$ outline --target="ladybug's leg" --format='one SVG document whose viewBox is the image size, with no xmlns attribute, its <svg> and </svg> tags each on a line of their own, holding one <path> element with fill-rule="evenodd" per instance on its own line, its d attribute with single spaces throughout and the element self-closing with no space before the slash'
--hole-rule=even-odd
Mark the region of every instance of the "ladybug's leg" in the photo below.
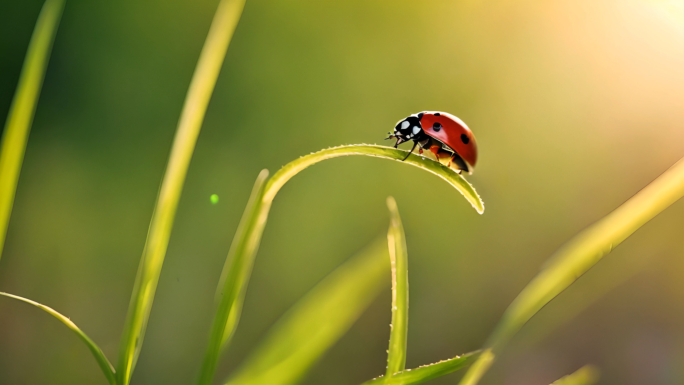
<svg viewBox="0 0 684 385">
<path fill-rule="evenodd" d="M 404 161 L 410 156 L 410 155 L 414 150 L 418 143 L 414 141 L 414 145 L 413 146 L 409 152 L 404 159 L 401 160 Z"/>
</svg>

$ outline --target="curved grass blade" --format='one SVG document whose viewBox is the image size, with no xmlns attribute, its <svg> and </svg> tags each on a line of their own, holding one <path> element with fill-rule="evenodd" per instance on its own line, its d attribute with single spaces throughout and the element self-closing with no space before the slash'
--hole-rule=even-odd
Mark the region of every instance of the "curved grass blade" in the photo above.
<svg viewBox="0 0 684 385">
<path fill-rule="evenodd" d="M 262 170 L 256 181 L 230 248 L 220 279 L 215 297 L 215 313 L 209 340 L 198 382 L 200 384 L 211 384 L 221 350 L 232 336 L 240 318 L 245 293 L 255 257 L 269 210 L 262 210 L 264 188 L 268 174 L 268 170 Z"/>
<path fill-rule="evenodd" d="M 599 370 L 592 366 L 588 365 L 579 369 L 573 373 L 562 378 L 552 383 L 551 385 L 592 385 L 598 382 L 599 376 Z"/>
<path fill-rule="evenodd" d="M 245 224 L 245 228 L 240 228 L 233 241 L 222 275 L 227 279 L 222 279 L 217 290 L 217 306 L 201 371 L 199 385 L 210 385 L 221 348 L 226 346 L 236 327 L 241 311 L 244 296 L 251 272 L 251 268 L 268 216 L 273 200 L 282 186 L 299 172 L 312 165 L 327 159 L 345 156 L 360 155 L 400 161 L 405 158 L 407 151 L 382 146 L 361 144 L 330 148 L 307 155 L 287 164 L 269 179 L 264 188 L 261 198 L 250 202 L 243 215 L 241 222 Z M 412 154 L 403 163 L 417 167 L 434 174 L 446 181 L 464 195 L 479 214 L 483 213 L 484 205 L 474 188 L 459 174 L 440 163 L 424 157 Z"/>
<path fill-rule="evenodd" d="M 124 332 L 121 339 L 118 368 L 119 381 L 120 385 L 127 385 L 134 370 L 143 340 L 162 266 L 165 256 L 176 211 L 189 165 L 209 101 L 214 88 L 229 44 L 242 12 L 245 0 L 222 0 L 219 5 L 196 67 L 179 121 L 175 138 L 153 215 L 130 302 Z"/>
<path fill-rule="evenodd" d="M 294 305 L 271 329 L 261 344 L 254 350 L 226 385 L 289 385 L 297 383 L 314 363 L 345 333 L 377 296 L 385 285 L 385 277 L 388 270 L 386 240 L 377 240 L 346 262 L 325 278 Z"/>
<path fill-rule="evenodd" d="M 48 0 L 44 3 L 31 38 L 14 97 L 5 125 L 0 153 L 0 257 L 3 249 L 8 225 L 13 205 L 18 180 L 25 152 L 26 145 L 28 138 L 54 39 L 64 9 L 64 0 Z"/>
<path fill-rule="evenodd" d="M 475 385 L 491 365 L 495 358 L 525 323 L 547 304 L 639 228 L 679 199 L 684 195 L 684 159 L 682 159 L 639 192 L 612 212 L 577 235 L 558 250 L 549 260 L 543 269 L 522 291 L 505 312 L 486 344 L 486 350 L 461 381 L 460 385 Z"/>
<path fill-rule="evenodd" d="M 403 227 L 396 202 L 393 197 L 388 197 L 387 203 L 390 214 L 390 225 L 387 236 L 391 266 L 392 286 L 392 318 L 386 375 L 388 377 L 405 369 L 407 350 L 408 316 L 409 296 L 408 271 L 408 259 L 406 241 Z"/>
<path fill-rule="evenodd" d="M 368 156 L 400 161 L 406 157 L 407 151 L 376 145 L 359 144 L 335 147 L 319 151 L 302 157 L 289 163 L 279 170 L 269 181 L 264 199 L 272 201 L 279 190 L 288 180 L 301 171 L 312 165 L 324 160 L 343 156 L 360 155 Z M 472 185 L 458 173 L 436 161 L 412 153 L 403 163 L 417 167 L 429 172 L 441 178 L 459 191 L 480 215 L 484 212 L 484 204 Z"/>
<path fill-rule="evenodd" d="M 419 384 L 454 372 L 465 367 L 475 360 L 480 353 L 478 352 L 473 352 L 431 364 L 425 365 L 417 368 L 402 371 L 391 376 L 382 376 L 364 383 L 361 385 L 408 385 Z"/>
<path fill-rule="evenodd" d="M 2 296 L 20 301 L 34 306 L 48 313 L 60 321 L 75 333 L 86 345 L 91 352 L 108 381 L 111 385 L 115 385 L 116 383 L 114 368 L 113 367 L 99 347 L 80 329 L 67 317 L 61 314 L 49 307 L 26 298 L 3 292 L 0 292 L 0 296 Z"/>
</svg>

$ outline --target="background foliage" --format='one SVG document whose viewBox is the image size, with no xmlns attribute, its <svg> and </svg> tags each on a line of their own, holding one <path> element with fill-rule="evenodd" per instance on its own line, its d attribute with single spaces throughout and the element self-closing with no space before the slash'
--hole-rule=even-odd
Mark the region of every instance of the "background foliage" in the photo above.
<svg viewBox="0 0 684 385">
<path fill-rule="evenodd" d="M 274 170 L 300 155 L 343 143 L 379 143 L 397 119 L 424 109 L 445 110 L 462 117 L 476 133 L 482 158 L 471 180 L 487 203 L 487 213 L 479 217 L 446 183 L 413 168 L 361 157 L 329 162 L 304 172 L 279 194 L 271 212 L 250 285 L 240 326 L 217 378 L 234 368 L 284 310 L 341 262 L 387 230 L 386 196 L 394 195 L 401 209 L 410 257 L 411 295 L 408 368 L 479 348 L 506 307 L 560 243 L 622 203 L 684 154 L 684 72 L 684 13 L 657 0 L 430 2 L 337 2 L 248 0 L 210 105 L 185 186 L 134 383 L 190 384 L 202 358 L 218 274 L 256 175 L 263 168 Z M 132 1 L 101 3 L 73 0 L 66 5 L 32 128 L 0 270 L 0 289 L 39 301 L 68 315 L 114 358 L 153 205 L 187 87 L 216 6 L 216 1 Z M 684 356 L 682 257 L 683 202 L 679 202 L 639 231 L 531 321 L 481 383 L 547 384 L 587 363 L 599 366 L 605 383 L 680 383 L 684 377 L 678 364 Z M 0 383 L 106 383 L 86 348 L 54 320 L 18 304 L 0 300 Z M 309 384 L 358 384 L 382 373 L 387 349 L 389 276 L 384 294 L 304 381 Z M 41 1 L 0 2 L 0 116 L 6 116 Z M 209 195 L 218 193 L 221 202 L 212 206 Z M 448 376 L 432 383 L 454 383 Z"/>
</svg>

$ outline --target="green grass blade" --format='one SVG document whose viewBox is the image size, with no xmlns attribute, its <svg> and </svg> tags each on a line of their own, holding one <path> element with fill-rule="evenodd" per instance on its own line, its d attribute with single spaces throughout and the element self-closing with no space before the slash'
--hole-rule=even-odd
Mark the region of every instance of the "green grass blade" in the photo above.
<svg viewBox="0 0 684 385">
<path fill-rule="evenodd" d="M 272 200 L 279 190 L 289 179 L 304 169 L 323 160 L 345 156 L 360 155 L 400 161 L 407 155 L 407 151 L 376 145 L 361 144 L 335 147 L 319 151 L 302 157 L 286 165 L 273 176 L 269 182 L 264 200 Z M 429 172 L 441 178 L 459 191 L 480 215 L 484 212 L 484 204 L 474 188 L 459 174 L 440 163 L 419 155 L 411 154 L 403 163 L 417 167 Z"/>
<path fill-rule="evenodd" d="M 475 385 L 493 362 L 495 358 L 509 341 L 531 317 L 617 246 L 639 228 L 679 199 L 684 195 L 684 159 L 682 159 L 639 192 L 612 212 L 577 235 L 562 247 L 552 256 L 543 269 L 522 291 L 505 312 L 486 344 L 486 351 L 470 369 L 461 382 L 461 385 Z"/>
<path fill-rule="evenodd" d="M 609 276 L 603 277 L 603 279 L 594 279 L 591 283 L 576 287 L 564 294 L 564 306 L 554 306 L 553 311 L 546 314 L 544 322 L 536 324 L 534 329 L 527 332 L 525 338 L 525 345 L 529 347 L 539 344 L 544 341 L 556 330 L 569 323 L 578 316 L 609 293 L 619 287 L 625 285 L 639 274 L 643 274 L 648 271 L 650 259 L 643 258 L 641 259 L 631 260 L 630 263 L 623 266 L 618 270 L 613 270 Z"/>
<path fill-rule="evenodd" d="M 250 201 L 241 221 L 245 226 L 239 229 L 234 239 L 222 274 L 223 278 L 219 284 L 216 310 L 210 333 L 209 341 L 202 367 L 199 384 L 206 385 L 211 383 L 213 375 L 220 352 L 227 344 L 234 331 L 240 316 L 245 291 L 249 281 L 251 270 L 272 203 L 279 190 L 294 176 L 308 167 L 324 160 L 345 156 L 360 155 L 400 161 L 406 156 L 407 151 L 382 146 L 362 144 L 336 147 L 319 151 L 302 157 L 287 164 L 269 179 L 264 188 L 260 200 Z M 403 163 L 415 166 L 438 176 L 462 193 L 479 214 L 484 211 L 484 204 L 475 190 L 462 176 L 451 169 L 431 159 L 413 154 Z M 247 247 L 236 245 L 249 245 Z"/>
<path fill-rule="evenodd" d="M 189 165 L 211 95 L 215 86 L 227 49 L 242 12 L 245 0 L 222 0 L 219 4 L 193 76 L 179 121 L 178 127 L 146 241 L 128 311 L 124 332 L 121 339 L 118 368 L 119 384 L 128 385 L 140 351 L 167 247 L 176 211 Z"/>
<path fill-rule="evenodd" d="M 64 6 L 64 0 L 47 0 L 41 11 L 31 38 L 14 97 L 5 125 L 0 152 L 0 257 L 4 246 L 5 238 L 14 200 L 18 180 L 25 152 L 26 146 L 36 107 L 56 32 L 60 21 Z"/>
<path fill-rule="evenodd" d="M 26 298 L 3 292 L 0 292 L 0 296 L 2 296 L 20 301 L 34 306 L 48 313 L 60 321 L 75 333 L 86 345 L 94 357 L 108 381 L 111 385 L 115 385 L 116 383 L 114 368 L 113 367 L 99 347 L 80 329 L 67 317 L 61 314 L 49 307 Z"/>
<path fill-rule="evenodd" d="M 386 283 L 385 278 L 388 271 L 386 240 L 378 240 L 364 249 L 325 278 L 291 308 L 271 329 L 260 345 L 252 353 L 229 381 L 227 385 L 289 385 L 297 383 L 307 371 L 351 326 L 379 293 Z"/>
<path fill-rule="evenodd" d="M 265 184 L 268 174 L 268 170 L 262 170 L 257 179 L 230 248 L 217 289 L 215 300 L 216 309 L 210 333 L 210 337 L 199 378 L 198 384 L 211 384 L 221 350 L 232 336 L 237 326 L 240 316 L 247 286 L 268 214 L 268 210 L 263 210 L 263 196 Z"/>
<path fill-rule="evenodd" d="M 599 376 L 599 371 L 595 367 L 587 365 L 579 369 L 575 372 L 560 379 L 552 383 L 551 385 L 591 385 L 595 384 L 598 380 Z"/>
<path fill-rule="evenodd" d="M 397 373 L 390 377 L 382 376 L 364 383 L 361 385 L 408 385 L 419 384 L 454 372 L 465 367 L 475 360 L 478 356 L 480 352 L 473 352 L 431 364 L 426 365 L 413 369 L 405 370 L 401 372 Z"/>
<path fill-rule="evenodd" d="M 392 318 L 386 378 L 405 369 L 407 350 L 408 316 L 409 296 L 408 271 L 408 259 L 406 241 L 403 227 L 396 202 L 393 197 L 388 197 L 387 202 L 390 213 L 390 225 L 387 236 L 388 241 L 392 281 Z"/>
</svg>

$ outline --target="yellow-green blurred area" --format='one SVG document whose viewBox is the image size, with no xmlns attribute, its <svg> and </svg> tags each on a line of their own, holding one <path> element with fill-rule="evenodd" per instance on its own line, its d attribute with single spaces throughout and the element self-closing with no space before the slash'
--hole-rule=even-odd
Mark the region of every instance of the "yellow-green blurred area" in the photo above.
<svg viewBox="0 0 684 385">
<path fill-rule="evenodd" d="M 232 371 L 284 311 L 330 271 L 387 230 L 386 196 L 396 197 L 406 231 L 410 269 L 410 318 L 407 367 L 415 367 L 479 348 L 509 303 L 561 243 L 623 202 L 684 155 L 684 0 L 436 1 L 303 1 L 248 0 L 212 99 L 188 175 L 141 356 L 132 380 L 134 384 L 191 384 L 196 378 L 209 331 L 213 296 L 229 246 L 257 173 L 265 167 L 273 171 L 301 155 L 339 144 L 380 143 L 398 119 L 423 110 L 443 110 L 461 117 L 476 134 L 481 157 L 471 181 L 486 202 L 486 213 L 480 217 L 460 195 L 440 179 L 407 165 L 363 157 L 338 159 L 315 166 L 293 179 L 275 200 L 246 297 L 244 313 L 231 347 L 223 358 L 217 381 Z M 69 1 L 58 31 L 28 145 L 0 269 L 0 290 L 31 298 L 70 316 L 114 361 L 138 263 L 183 100 L 218 1 Z M 546 385 L 588 363 L 599 367 L 604 383 L 659 385 L 684 382 L 684 240 L 684 203 L 679 202 L 653 220 L 543 310 L 522 331 L 484 379 L 483 384 Z M 0 384 L 106 384 L 96 364 L 80 341 L 53 319 L 28 306 L 0 298 Z M 385 292 L 303 381 L 307 384 L 357 384 L 385 372 L 390 316 L 390 274 Z M 0 118 L 5 119 L 42 0 L 0 1 Z M 431 382 L 452 385 L 461 373 Z"/>
</svg>

